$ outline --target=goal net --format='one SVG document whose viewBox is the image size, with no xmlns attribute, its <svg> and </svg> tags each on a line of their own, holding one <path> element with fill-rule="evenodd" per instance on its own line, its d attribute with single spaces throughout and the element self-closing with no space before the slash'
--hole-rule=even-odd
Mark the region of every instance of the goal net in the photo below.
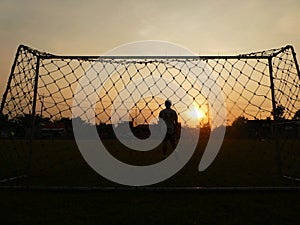
<svg viewBox="0 0 300 225">
<path fill-rule="evenodd" d="M 17 184 L 52 186 L 112 186 L 116 185 L 97 174 L 89 167 L 80 154 L 75 141 L 72 124 L 76 121 L 81 124 L 83 137 L 89 127 L 94 126 L 108 151 L 117 159 L 132 165 L 143 166 L 157 163 L 162 160 L 162 144 L 148 152 L 135 151 L 123 145 L 114 132 L 128 124 L 135 137 L 143 140 L 149 138 L 151 127 L 158 124 L 159 113 L 164 107 L 165 99 L 171 99 L 173 109 L 177 112 L 181 130 L 189 133 L 191 139 L 198 139 L 198 144 L 192 158 L 180 172 L 158 185 L 167 186 L 268 186 L 293 185 L 294 183 L 282 177 L 297 180 L 300 176 L 300 97 L 299 69 L 293 47 L 289 46 L 270 50 L 232 56 L 87 56 L 59 56 L 43 52 L 21 45 L 17 51 L 5 92 L 2 99 L 0 125 L 1 132 L 0 159 L 0 176 L 2 185 Z M 227 128 L 218 156 L 204 172 L 198 172 L 198 165 L 212 133 L 221 127 Z M 122 138 L 129 139 L 133 137 L 125 133 L 121 133 Z M 74 118 L 74 110 L 78 105 L 80 109 Z M 168 145 L 168 154 L 172 154 L 172 147 Z M 221 107 L 225 107 L 225 114 L 220 112 Z M 26 178 L 14 179 L 21 176 Z"/>
</svg>

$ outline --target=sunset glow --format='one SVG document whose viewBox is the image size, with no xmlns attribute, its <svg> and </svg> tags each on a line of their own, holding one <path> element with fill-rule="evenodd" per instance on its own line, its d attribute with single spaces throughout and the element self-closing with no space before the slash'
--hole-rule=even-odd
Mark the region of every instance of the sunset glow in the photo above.
<svg viewBox="0 0 300 225">
<path fill-rule="evenodd" d="M 191 110 L 188 112 L 188 114 L 189 116 L 196 120 L 200 120 L 204 118 L 205 117 L 205 113 L 200 109 L 195 108 Z"/>
<path fill-rule="evenodd" d="M 191 108 L 191 109 L 186 111 L 186 117 L 188 118 L 187 120 L 189 121 L 188 124 L 193 127 L 195 126 L 195 127 L 199 125 L 199 124 L 205 117 L 206 116 L 204 111 L 198 106 L 194 103 Z"/>
</svg>

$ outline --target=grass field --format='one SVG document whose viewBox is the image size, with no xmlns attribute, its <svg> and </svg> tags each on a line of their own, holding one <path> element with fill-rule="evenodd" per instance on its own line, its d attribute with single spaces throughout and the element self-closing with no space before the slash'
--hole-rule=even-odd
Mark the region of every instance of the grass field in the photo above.
<svg viewBox="0 0 300 225">
<path fill-rule="evenodd" d="M 101 187 L 120 186 L 103 178 L 94 172 L 86 163 L 81 156 L 73 140 L 38 140 L 33 143 L 31 168 L 28 177 L 1 184 L 0 194 L 1 202 L 0 206 L 1 218 L 1 224 L 295 224 L 299 223 L 298 215 L 300 208 L 300 191 L 294 190 L 286 191 L 265 191 L 261 190 L 251 191 L 240 190 L 230 191 L 203 190 L 199 191 L 158 191 L 134 190 L 96 191 L 34 190 L 15 190 L 2 187 L 6 185 L 14 185 L 18 186 L 35 185 L 46 187 L 53 186 L 74 186 Z M 222 148 L 213 164 L 205 172 L 199 173 L 197 168 L 207 140 L 201 140 L 191 160 L 179 173 L 167 180 L 153 186 L 162 187 L 194 186 L 205 187 L 234 187 L 238 186 L 247 187 L 251 186 L 264 187 L 297 186 L 299 183 L 284 179 L 278 175 L 276 158 L 275 143 L 265 140 L 239 140 L 229 139 L 224 141 Z M 145 153 L 125 150 L 120 143 L 108 139 L 105 144 L 112 154 L 119 159 L 132 164 L 145 165 L 161 160 L 161 148 Z M 8 141 L 1 142 L 1 149 L 8 151 L 18 151 L 15 157 L 15 162 L 21 162 L 20 159 L 28 157 L 27 143 L 19 140 L 14 142 Z M 9 154 L 2 151 L 2 165 L 6 165 L 3 160 L 9 160 Z"/>
<path fill-rule="evenodd" d="M 1 224 L 42 224 L 46 225 L 54 224 L 58 225 L 63 224 L 81 225 L 94 224 L 182 224 L 188 225 L 197 224 L 268 224 L 277 225 L 299 224 L 300 196 L 300 191 L 282 192 L 168 192 L 146 192 L 140 191 L 120 192 L 66 192 L 32 191 L 6 191 L 0 190 L 1 203 L 0 207 L 1 213 Z"/>
<path fill-rule="evenodd" d="M 273 141 L 225 139 L 218 155 L 215 160 L 209 168 L 203 172 L 198 172 L 198 166 L 207 142 L 207 140 L 200 140 L 196 150 L 192 158 L 181 171 L 169 179 L 155 186 L 195 186 L 199 187 L 240 186 L 289 186 L 295 184 L 278 175 L 278 167 L 276 147 Z M 103 178 L 91 169 L 84 160 L 77 148 L 76 143 L 72 140 L 37 140 L 33 142 L 32 154 L 29 175 L 26 179 L 17 180 L 12 184 L 55 186 L 115 186 L 118 185 Z M 1 145 L 1 153 L 2 177 L 9 176 L 9 174 L 4 174 L 8 169 L 21 173 L 23 173 L 15 170 L 26 168 L 29 157 L 29 147 L 27 142 L 19 140 L 17 141 L 4 141 Z M 127 163 L 137 165 L 148 165 L 162 160 L 162 155 L 161 146 L 148 152 L 142 152 L 126 149 L 122 144 L 115 140 L 106 140 L 104 143 L 106 147 L 115 158 Z M 287 146 L 285 149 L 281 149 L 284 162 L 284 174 L 291 165 L 296 165 L 297 161 L 294 162 L 296 154 L 292 154 L 292 149 Z M 300 145 L 298 140 L 294 149 Z M 283 154 L 285 150 L 287 154 Z"/>
</svg>

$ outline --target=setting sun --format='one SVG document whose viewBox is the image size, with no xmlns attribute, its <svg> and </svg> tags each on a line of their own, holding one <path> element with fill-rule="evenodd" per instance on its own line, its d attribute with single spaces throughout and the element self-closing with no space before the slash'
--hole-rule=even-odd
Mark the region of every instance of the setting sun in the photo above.
<svg viewBox="0 0 300 225">
<path fill-rule="evenodd" d="M 194 109 L 190 111 L 189 114 L 189 115 L 195 119 L 200 119 L 204 118 L 205 114 L 204 113 L 201 109 Z"/>
<path fill-rule="evenodd" d="M 193 109 L 191 109 L 191 110 L 187 112 L 188 116 L 190 116 L 193 120 L 197 120 L 198 121 L 204 118 L 205 116 L 205 115 L 204 111 L 197 107 L 193 107 Z"/>
</svg>

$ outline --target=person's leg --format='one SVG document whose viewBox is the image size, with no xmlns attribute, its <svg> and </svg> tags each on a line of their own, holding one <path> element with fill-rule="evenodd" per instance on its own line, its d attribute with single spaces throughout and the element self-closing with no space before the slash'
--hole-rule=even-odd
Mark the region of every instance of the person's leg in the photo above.
<svg viewBox="0 0 300 225">
<path fill-rule="evenodd" d="M 177 145 L 177 141 L 176 134 L 175 133 L 171 135 L 170 140 L 172 146 L 172 150 L 176 150 L 175 149 Z"/>
<path fill-rule="evenodd" d="M 167 154 L 167 142 L 166 138 L 163 142 L 163 159 L 165 159 Z"/>
<path fill-rule="evenodd" d="M 163 159 L 165 159 L 167 154 L 168 142 L 169 140 L 170 142 L 170 137 L 168 133 L 167 133 L 163 141 Z"/>
</svg>

